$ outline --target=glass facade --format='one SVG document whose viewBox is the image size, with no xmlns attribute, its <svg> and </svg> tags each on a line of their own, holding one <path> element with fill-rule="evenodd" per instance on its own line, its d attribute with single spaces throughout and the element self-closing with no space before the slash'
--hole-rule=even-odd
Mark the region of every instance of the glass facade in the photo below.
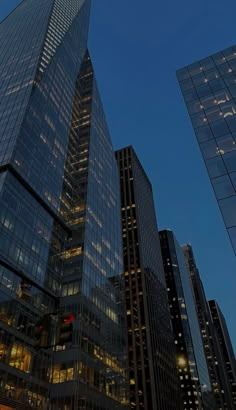
<svg viewBox="0 0 236 410">
<path fill-rule="evenodd" d="M 132 147 L 126 147 L 116 152 L 116 156 L 120 174 L 122 231 L 123 241 L 125 292 L 128 334 L 129 364 L 130 400 L 130 409 L 160 410 L 182 409 L 182 404 L 179 394 L 179 385 L 175 365 L 174 346 L 163 267 L 151 184 Z"/>
<path fill-rule="evenodd" d="M 224 361 L 220 352 L 219 345 L 217 339 L 208 304 L 206 298 L 203 285 L 198 270 L 191 245 L 187 244 L 187 245 L 182 246 L 194 294 L 197 313 L 202 336 L 203 345 L 205 350 L 205 355 L 207 360 L 209 373 L 213 392 L 215 399 L 215 408 L 212 404 L 212 407 L 218 410 L 223 409 L 232 409 L 232 399 L 230 398 L 229 387 L 227 380 L 227 374 L 226 376 Z"/>
<path fill-rule="evenodd" d="M 218 340 L 220 348 L 221 353 L 223 358 L 224 366 L 226 371 L 227 383 L 229 387 L 229 396 L 230 400 L 229 404 L 227 408 L 234 410 L 236 407 L 236 368 L 235 357 L 231 341 L 225 319 L 221 310 L 219 306 L 215 300 L 209 300 L 209 306 L 214 327 L 216 332 L 216 336 Z"/>
<path fill-rule="evenodd" d="M 1 148 L 0 161 L 0 406 L 19 409 L 24 408 L 62 410 L 105 410 L 126 408 L 128 403 L 127 393 L 125 324 L 122 299 L 123 289 L 121 274 L 123 270 L 120 217 L 119 180 L 117 166 L 90 58 L 87 49 L 87 40 L 90 6 L 90 0 L 24 0 L 0 25 L 1 44 L 0 129 Z M 71 340 L 58 344 L 62 314 L 71 312 L 73 319 Z M 44 320 L 43 331 L 47 341 L 41 348 L 35 348 L 35 332 L 40 321 Z"/>
<path fill-rule="evenodd" d="M 63 266 L 61 311 L 72 311 L 76 317 L 72 341 L 65 349 L 55 354 L 52 375 L 53 386 L 51 392 L 53 410 L 57 410 L 63 402 L 65 409 L 77 409 L 108 410 L 112 408 L 123 409 L 128 404 L 126 367 L 126 340 L 124 334 L 125 324 L 121 290 L 123 286 L 121 278 L 123 267 L 121 241 L 119 182 L 117 166 L 90 58 L 88 53 L 86 53 L 77 82 L 72 121 L 62 200 L 62 213 L 71 229 L 71 235 L 65 243 L 65 248 L 61 255 Z M 70 388 L 66 382 L 70 382 Z"/>
<path fill-rule="evenodd" d="M 165 272 L 168 295 L 174 333 L 175 337 L 176 357 L 176 364 L 178 370 L 184 404 L 184 409 L 212 409 L 212 402 L 211 387 L 207 365 L 200 331 L 193 292 L 182 249 L 176 240 L 172 231 L 166 230 L 160 232 L 160 239 Z"/>
<path fill-rule="evenodd" d="M 190 117 L 211 182 L 234 250 L 236 254 L 236 214 L 235 210 L 236 198 L 236 89 L 236 47 L 233 46 L 181 69 L 177 71 L 177 76 Z"/>
</svg>

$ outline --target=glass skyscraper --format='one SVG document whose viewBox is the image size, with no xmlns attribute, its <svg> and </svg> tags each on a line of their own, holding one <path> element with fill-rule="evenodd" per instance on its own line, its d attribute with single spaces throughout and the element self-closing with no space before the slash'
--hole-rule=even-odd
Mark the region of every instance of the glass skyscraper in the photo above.
<svg viewBox="0 0 236 410">
<path fill-rule="evenodd" d="M 124 409 L 127 404 L 125 324 L 122 299 L 123 287 L 121 276 L 123 269 L 120 216 L 119 178 L 117 166 L 87 45 L 90 4 L 90 0 L 24 0 L 0 25 L 0 142 L 0 407 L 8 409 L 97 410 Z M 61 319 L 66 311 L 73 320 L 71 340 L 58 344 L 58 331 Z M 47 325 L 47 346 L 35 349 L 35 327 L 40 320 Z"/>
<path fill-rule="evenodd" d="M 209 306 L 213 323 L 215 328 L 216 334 L 217 339 L 218 339 L 221 352 L 224 361 L 224 365 L 226 370 L 227 378 L 228 385 L 230 386 L 230 396 L 231 400 L 230 404 L 227 408 L 234 410 L 236 409 L 236 365 L 235 356 L 232 345 L 227 326 L 224 316 L 218 304 L 215 300 L 209 300 Z"/>
<path fill-rule="evenodd" d="M 203 409 L 214 409 L 213 397 L 205 355 L 200 330 L 192 287 L 186 265 L 183 252 L 172 231 L 168 230 L 164 230 L 160 232 L 160 238 L 169 302 L 170 309 L 175 340 L 176 356 L 176 361 L 184 404 L 184 409 L 192 409 L 196 410 Z"/>
<path fill-rule="evenodd" d="M 177 76 L 190 117 L 215 194 L 235 253 L 236 253 L 236 47 L 233 46 L 185 67 L 177 71 Z"/>
<path fill-rule="evenodd" d="M 195 298 L 195 302 L 202 338 L 203 344 L 205 351 L 212 388 L 214 393 L 216 410 L 220 410 L 225 409 L 232 410 L 234 407 L 232 396 L 232 387 L 228 379 L 227 371 L 225 365 L 225 359 L 222 353 L 216 329 L 213 323 L 208 303 L 205 294 L 204 289 L 197 266 L 195 260 L 193 250 L 191 245 L 187 244 L 182 247 L 190 277 Z"/>
<path fill-rule="evenodd" d="M 123 241 L 125 292 L 128 334 L 130 399 L 130 408 L 137 410 L 183 410 L 180 394 L 179 383 L 176 370 L 174 344 L 163 266 L 151 183 L 148 178 L 133 148 L 129 146 L 115 152 L 119 169 L 120 177 L 122 230 Z"/>
</svg>

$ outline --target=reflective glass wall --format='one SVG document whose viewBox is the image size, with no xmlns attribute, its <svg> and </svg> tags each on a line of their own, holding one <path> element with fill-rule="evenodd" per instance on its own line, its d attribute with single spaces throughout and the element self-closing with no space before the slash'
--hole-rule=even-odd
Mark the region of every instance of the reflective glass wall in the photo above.
<svg viewBox="0 0 236 410">
<path fill-rule="evenodd" d="M 177 71 L 177 76 L 183 95 L 202 154 L 223 218 L 235 252 L 236 254 L 236 144 L 236 47 L 233 46 L 222 51 L 181 69 Z"/>
<path fill-rule="evenodd" d="M 72 232 L 66 241 L 64 251 L 58 255 L 63 264 L 62 293 L 59 310 L 71 312 L 75 318 L 72 338 L 69 343 L 65 343 L 62 350 L 55 352 L 51 377 L 52 383 L 51 393 L 53 409 L 57 410 L 61 405 L 63 410 L 90 409 L 95 410 L 124 409 L 128 403 L 127 371 L 126 358 L 127 353 L 123 298 L 123 287 L 121 275 L 123 268 L 121 241 L 120 202 L 118 172 L 109 133 L 98 90 L 90 57 L 88 52 L 84 59 L 77 81 L 76 93 L 74 97 L 71 129 L 61 201 L 61 214 Z"/>
<path fill-rule="evenodd" d="M 161 247 L 162 251 L 166 280 L 170 308 L 175 339 L 176 357 L 176 361 L 184 403 L 185 409 L 212 409 L 212 402 L 211 387 L 208 370 L 198 320 L 193 292 L 182 249 L 176 240 L 172 231 L 165 230 L 160 232 Z"/>
</svg>

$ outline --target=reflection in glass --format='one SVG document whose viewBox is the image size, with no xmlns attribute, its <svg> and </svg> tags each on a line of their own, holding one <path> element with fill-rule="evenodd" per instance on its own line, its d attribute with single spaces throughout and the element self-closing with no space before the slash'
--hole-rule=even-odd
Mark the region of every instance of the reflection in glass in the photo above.
<svg viewBox="0 0 236 410">
<path fill-rule="evenodd" d="M 236 150 L 236 145 L 235 141 L 232 136 L 231 134 L 226 134 L 228 135 L 225 135 L 216 139 L 217 144 L 221 154 L 223 155 L 224 154 L 231 151 Z"/>
</svg>

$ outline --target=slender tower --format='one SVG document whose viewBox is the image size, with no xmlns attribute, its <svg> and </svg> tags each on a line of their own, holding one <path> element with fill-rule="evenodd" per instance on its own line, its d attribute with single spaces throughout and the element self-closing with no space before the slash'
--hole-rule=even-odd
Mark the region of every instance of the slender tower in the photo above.
<svg viewBox="0 0 236 410">
<path fill-rule="evenodd" d="M 213 323 L 214 325 L 220 348 L 223 358 L 227 376 L 227 381 L 230 388 L 231 400 L 231 406 L 228 408 L 235 410 L 236 408 L 236 369 L 235 356 L 232 345 L 227 326 L 224 316 L 219 306 L 215 300 L 209 300 L 209 306 Z"/>
<path fill-rule="evenodd" d="M 116 156 L 120 174 L 122 231 L 123 239 L 125 292 L 128 332 L 130 393 L 130 408 L 138 410 L 178 410 L 183 408 L 179 392 L 179 384 L 176 371 L 175 360 L 175 351 L 170 318 L 160 245 L 151 184 L 133 148 L 129 146 L 116 152 Z"/>
<path fill-rule="evenodd" d="M 192 246 L 188 244 L 183 246 L 182 246 L 194 294 L 196 309 L 202 337 L 203 344 L 205 351 L 212 388 L 215 398 L 216 406 L 217 410 L 225 409 L 232 410 L 233 408 L 233 403 L 231 390 L 231 386 L 229 383 L 225 366 L 225 361 L 221 351 L 220 345 L 216 330 L 212 320 L 210 311 L 204 289 L 196 263 L 192 247 Z"/>
<path fill-rule="evenodd" d="M 211 410 L 215 408 L 209 376 L 207 364 L 201 336 L 193 291 L 182 250 L 171 230 L 164 230 L 160 232 L 160 239 L 163 258 L 166 281 L 173 328 L 175 338 L 176 360 L 184 403 L 184 408 L 188 410 L 194 409 L 195 410 L 206 409 Z"/>
</svg>

